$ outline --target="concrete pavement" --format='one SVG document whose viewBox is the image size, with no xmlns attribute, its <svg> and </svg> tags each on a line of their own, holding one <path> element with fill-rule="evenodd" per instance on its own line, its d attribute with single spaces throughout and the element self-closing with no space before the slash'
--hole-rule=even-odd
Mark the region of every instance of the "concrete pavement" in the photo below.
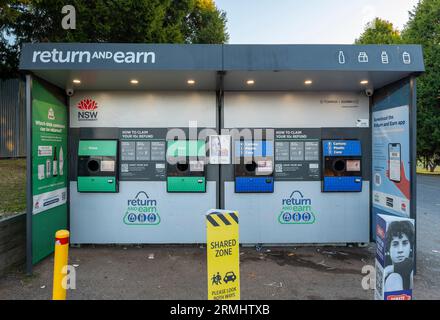
<svg viewBox="0 0 440 320">
<path fill-rule="evenodd" d="M 69 299 L 206 299 L 207 282 L 206 275 L 206 248 L 202 246 L 160 246 L 144 245 L 123 246 L 86 246 L 70 249 L 70 264 L 74 265 L 77 272 L 77 288 L 68 292 Z M 366 265 L 374 265 L 374 256 L 375 248 L 373 244 L 365 248 L 349 247 L 286 247 L 264 248 L 259 252 L 252 248 L 241 248 L 241 295 L 243 299 L 373 299 L 373 290 L 364 290 L 361 285 L 363 275 L 360 270 Z M 440 176 L 418 176 L 418 253 L 417 258 L 418 272 L 415 278 L 414 299 L 440 299 L 440 212 Z M 20 271 L 15 272 L 0 280 L 0 299 L 51 299 L 53 259 L 48 258 L 36 266 L 34 276 L 28 278 Z"/>
</svg>

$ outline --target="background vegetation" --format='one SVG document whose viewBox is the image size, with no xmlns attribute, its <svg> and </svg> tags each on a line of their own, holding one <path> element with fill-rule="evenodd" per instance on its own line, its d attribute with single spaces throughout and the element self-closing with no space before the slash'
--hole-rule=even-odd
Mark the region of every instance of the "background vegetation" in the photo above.
<svg viewBox="0 0 440 320">
<path fill-rule="evenodd" d="M 421 44 L 423 47 L 426 73 L 417 79 L 417 105 L 418 109 L 417 116 L 417 146 L 418 158 L 425 170 L 434 173 L 440 164 L 440 0 L 421 0 L 417 6 L 410 12 L 409 20 L 402 31 L 397 30 L 390 22 L 377 18 L 367 25 L 362 35 L 356 40 L 356 44 Z"/>
</svg>

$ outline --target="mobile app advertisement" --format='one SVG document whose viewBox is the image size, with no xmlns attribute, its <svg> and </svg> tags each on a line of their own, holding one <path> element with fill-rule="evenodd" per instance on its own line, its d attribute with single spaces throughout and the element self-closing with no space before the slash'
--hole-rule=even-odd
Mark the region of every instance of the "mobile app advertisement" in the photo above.
<svg viewBox="0 0 440 320">
<path fill-rule="evenodd" d="M 404 217 L 409 217 L 410 213 L 410 164 L 409 133 L 409 106 L 401 106 L 373 112 L 373 208 L 380 209 L 375 211 L 377 213 L 385 212 Z"/>
</svg>

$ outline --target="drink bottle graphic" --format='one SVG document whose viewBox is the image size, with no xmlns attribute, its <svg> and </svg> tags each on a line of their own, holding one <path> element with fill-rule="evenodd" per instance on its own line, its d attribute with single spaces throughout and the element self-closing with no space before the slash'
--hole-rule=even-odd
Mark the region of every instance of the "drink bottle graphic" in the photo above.
<svg viewBox="0 0 440 320">
<path fill-rule="evenodd" d="M 59 175 L 63 176 L 63 149 L 64 148 L 60 147 L 59 158 L 58 163 L 59 161 Z"/>
<path fill-rule="evenodd" d="M 54 147 L 54 155 L 52 167 L 53 171 L 53 175 L 54 177 L 58 175 L 58 166 L 57 153 L 57 149 L 58 148 Z"/>
<path fill-rule="evenodd" d="M 340 51 L 339 54 L 339 63 L 341 64 L 345 64 L 346 60 L 345 62 L 345 56 L 343 51 Z"/>
<path fill-rule="evenodd" d="M 51 162 L 48 158 L 46 161 L 46 178 L 49 178 L 51 175 L 52 174 L 51 169 Z"/>
</svg>

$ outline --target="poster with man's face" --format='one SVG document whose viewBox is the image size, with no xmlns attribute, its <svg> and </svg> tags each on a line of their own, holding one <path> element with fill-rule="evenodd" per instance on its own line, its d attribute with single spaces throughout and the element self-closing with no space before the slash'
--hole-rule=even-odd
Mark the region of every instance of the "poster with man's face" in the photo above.
<svg viewBox="0 0 440 320">
<path fill-rule="evenodd" d="M 414 268 L 414 260 L 415 228 L 413 219 L 401 218 L 393 216 L 383 215 L 378 215 L 376 230 L 377 251 L 376 258 L 376 299 L 383 300 L 408 300 L 412 299 L 413 280 Z"/>
</svg>

